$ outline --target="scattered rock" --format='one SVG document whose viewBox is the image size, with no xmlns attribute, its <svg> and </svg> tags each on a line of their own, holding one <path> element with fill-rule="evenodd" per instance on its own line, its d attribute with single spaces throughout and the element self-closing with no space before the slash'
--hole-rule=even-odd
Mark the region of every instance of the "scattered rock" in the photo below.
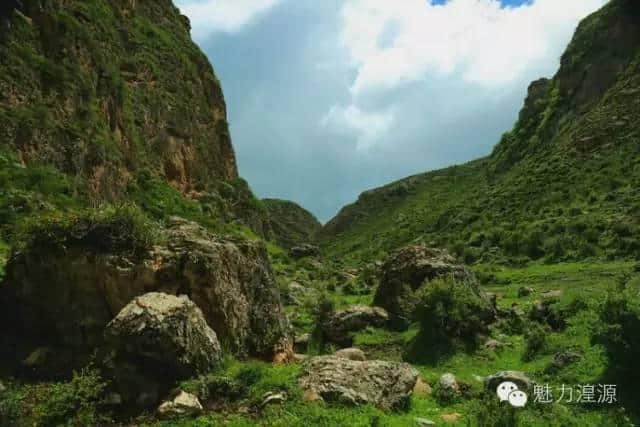
<svg viewBox="0 0 640 427">
<path fill-rule="evenodd" d="M 335 357 L 345 358 L 350 360 L 359 361 L 365 361 L 366 357 L 365 353 L 360 349 L 356 348 L 346 348 L 336 351 L 334 354 Z"/>
<path fill-rule="evenodd" d="M 481 289 L 473 273 L 466 267 L 456 262 L 455 258 L 446 251 L 441 249 L 429 248 L 423 245 L 411 245 L 398 250 L 387 260 L 382 268 L 382 275 L 380 283 L 374 298 L 374 305 L 385 308 L 391 317 L 392 323 L 399 329 L 406 329 L 412 318 L 418 299 L 414 294 L 424 284 L 441 277 L 452 277 L 462 285 L 468 286 L 470 290 L 483 298 L 490 304 L 488 297 Z"/>
<path fill-rule="evenodd" d="M 420 426 L 430 426 L 435 425 L 437 424 L 433 421 L 425 418 L 415 417 L 417 418 L 414 418 L 415 423 L 419 425 Z"/>
<path fill-rule="evenodd" d="M 563 351 L 557 353 L 553 356 L 552 363 L 552 367 L 556 369 L 561 369 L 567 366 L 577 362 L 583 357 L 578 353 L 571 351 Z"/>
<path fill-rule="evenodd" d="M 561 297 L 563 293 L 561 290 L 548 290 L 550 291 L 546 291 L 541 294 L 542 298 L 546 299 L 550 299 L 557 298 Z"/>
<path fill-rule="evenodd" d="M 517 294 L 519 298 L 526 297 L 534 293 L 534 289 L 530 287 L 520 287 Z"/>
<path fill-rule="evenodd" d="M 439 382 L 439 388 L 440 392 L 446 395 L 455 395 L 460 391 L 460 387 L 454 374 L 450 373 L 445 373 L 440 377 Z"/>
<path fill-rule="evenodd" d="M 444 414 L 440 416 L 440 419 L 446 422 L 455 422 L 459 421 L 462 417 L 462 414 L 458 413 L 453 413 L 449 414 Z"/>
<path fill-rule="evenodd" d="M 416 385 L 414 386 L 413 393 L 414 396 L 425 397 L 431 394 L 432 393 L 432 389 L 430 385 L 424 381 L 422 380 L 419 376 L 416 382 Z"/>
<path fill-rule="evenodd" d="M 502 371 L 489 376 L 485 379 L 485 383 L 488 389 L 494 392 L 500 384 L 504 382 L 513 382 L 518 386 L 520 390 L 524 391 L 528 391 L 533 387 L 533 382 L 525 373 L 518 371 Z"/>
<path fill-rule="evenodd" d="M 158 407 L 157 412 L 158 416 L 162 418 L 168 418 L 186 416 L 194 416 L 200 414 L 203 410 L 203 408 L 197 397 L 181 390 L 176 396 L 171 399 L 164 402 Z"/>
<path fill-rule="evenodd" d="M 291 248 L 289 253 L 291 257 L 295 259 L 299 259 L 309 257 L 315 257 L 320 255 L 320 249 L 316 246 L 309 244 L 304 244 Z"/>
<path fill-rule="evenodd" d="M 555 330 L 560 330 L 565 326 L 566 322 L 562 317 L 562 313 L 552 308 L 556 301 L 555 299 L 548 299 L 541 301 L 535 301 L 530 311 L 529 316 L 530 319 L 538 322 L 547 324 Z"/>
<path fill-rule="evenodd" d="M 418 372 L 408 364 L 383 361 L 357 361 L 331 356 L 320 356 L 309 359 L 306 363 L 299 381 L 307 400 L 317 400 L 316 396 L 328 402 L 332 402 L 353 405 L 362 405 L 371 404 L 385 410 L 406 410 L 410 401 L 410 397 L 418 378 Z"/>
<path fill-rule="evenodd" d="M 107 341 L 114 354 L 112 375 L 116 385 L 126 401 L 131 401 L 142 392 L 149 392 L 150 388 L 160 392 L 174 381 L 193 377 L 210 372 L 220 364 L 222 355 L 221 348 L 215 333 L 207 324 L 200 309 L 185 296 L 177 297 L 161 293 L 148 293 L 135 299 L 122 310 L 107 326 L 105 333 Z"/>
<path fill-rule="evenodd" d="M 294 343 L 292 337 L 282 337 L 274 346 L 274 355 L 272 360 L 274 364 L 280 364 L 293 363 L 295 362 L 295 358 Z"/>
<path fill-rule="evenodd" d="M 282 392 L 281 393 L 267 392 L 264 396 L 263 394 L 262 402 L 260 406 L 263 408 L 270 404 L 279 404 L 283 403 L 287 400 L 287 396 L 286 393 Z"/>
<path fill-rule="evenodd" d="M 31 248 L 11 258 L 6 268 L 5 282 L 0 286 L 0 300 L 6 309 L 0 316 L 12 320 L 11 330 L 2 329 L 6 322 L 0 322 L 0 334 L 10 335 L 21 342 L 38 331 L 55 345 L 72 349 L 74 360 L 83 354 L 90 355 L 102 344 L 105 325 L 133 299 L 148 292 L 161 292 L 173 295 L 185 294 L 201 309 L 207 322 L 235 355 L 242 357 L 249 355 L 271 360 L 274 345 L 288 332 L 288 324 L 273 275 L 266 247 L 262 242 L 214 236 L 198 224 L 173 217 L 164 233 L 161 244 L 135 255 L 97 248 L 95 242 L 82 240 L 62 250 L 40 247 Z M 68 359 L 67 370 L 77 368 Z M 51 345 L 40 342 L 36 345 Z"/>
<path fill-rule="evenodd" d="M 372 307 L 361 305 L 355 305 L 344 310 L 335 312 L 330 316 L 326 320 L 322 327 L 324 333 L 327 340 L 344 347 L 348 347 L 352 345 L 353 341 L 352 333 L 362 330 L 368 327 L 382 327 L 386 325 L 389 319 L 387 312 L 383 309 L 378 307 Z"/>
</svg>

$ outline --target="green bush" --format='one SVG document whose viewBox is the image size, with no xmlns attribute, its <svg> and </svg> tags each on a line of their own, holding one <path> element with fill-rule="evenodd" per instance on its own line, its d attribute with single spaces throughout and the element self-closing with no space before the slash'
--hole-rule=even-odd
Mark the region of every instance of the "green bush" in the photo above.
<svg viewBox="0 0 640 427">
<path fill-rule="evenodd" d="M 438 358 L 460 348 L 471 350 L 476 348 L 478 335 L 486 333 L 489 325 L 494 320 L 494 313 L 490 303 L 473 292 L 469 285 L 458 283 L 451 279 L 439 279 L 431 282 L 423 288 L 418 297 L 419 301 L 416 314 L 420 327 L 419 333 L 414 339 L 409 350 L 409 357 L 413 359 L 434 361 Z"/>
<path fill-rule="evenodd" d="M 99 253 L 115 252 L 139 255 L 154 244 L 158 238 L 158 225 L 151 221 L 136 205 L 124 205 L 116 207 L 109 207 L 95 210 L 91 210 L 76 214 L 56 214 L 30 217 L 20 224 L 17 240 L 19 247 L 37 250 L 63 250 L 74 247 L 82 248 Z"/>
<path fill-rule="evenodd" d="M 615 378 L 628 383 L 636 383 L 640 378 L 640 366 L 637 362 L 640 358 L 640 309 L 640 293 L 629 284 L 629 278 L 625 277 L 620 282 L 617 289 L 609 292 L 601 308 L 600 315 L 601 325 L 594 337 L 594 341 L 599 343 L 604 344 L 609 361 L 609 374 Z"/>
<path fill-rule="evenodd" d="M 525 361 L 530 361 L 543 352 L 547 346 L 547 338 L 550 331 L 547 328 L 540 324 L 532 321 L 529 328 L 525 333 L 525 344 L 526 342 L 525 351 L 523 357 Z"/>
<path fill-rule="evenodd" d="M 107 424 L 110 420 L 104 414 L 101 405 L 107 385 L 97 370 L 90 366 L 74 374 L 70 381 L 57 383 L 45 383 L 30 385 L 15 385 L 4 395 L 0 405 L 0 425 L 33 425 L 46 427 L 51 426 L 83 426 Z"/>
</svg>

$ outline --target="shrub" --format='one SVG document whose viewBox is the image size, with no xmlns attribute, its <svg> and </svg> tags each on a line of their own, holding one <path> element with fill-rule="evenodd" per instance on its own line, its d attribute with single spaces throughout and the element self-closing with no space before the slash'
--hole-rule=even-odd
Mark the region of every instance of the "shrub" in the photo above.
<svg viewBox="0 0 640 427">
<path fill-rule="evenodd" d="M 157 225 L 148 219 L 142 211 L 134 205 L 124 205 L 117 207 L 109 207 L 101 209 L 86 211 L 79 214 L 53 215 L 32 217 L 20 224 L 17 240 L 19 246 L 37 250 L 62 250 L 75 247 L 91 250 L 97 253 L 105 253 L 114 251 L 138 255 L 153 245 L 157 238 Z"/>
<path fill-rule="evenodd" d="M 487 332 L 488 325 L 492 322 L 494 315 L 490 302 L 477 295 L 468 284 L 457 283 L 451 279 L 439 279 L 430 282 L 428 286 L 424 286 L 419 299 L 416 315 L 420 325 L 419 333 L 412 342 L 409 356 L 413 358 L 435 360 L 441 356 L 461 347 L 470 350 L 476 348 L 478 335 Z"/>
<path fill-rule="evenodd" d="M 609 361 L 609 373 L 615 378 L 631 383 L 637 382 L 640 378 L 640 367 L 637 362 L 640 358 L 640 341 L 638 337 L 640 333 L 640 294 L 628 284 L 628 278 L 623 278 L 616 290 L 609 292 L 601 308 L 600 314 L 601 326 L 594 336 L 594 341 L 599 343 L 604 344 Z"/>
<path fill-rule="evenodd" d="M 531 322 L 529 327 L 525 334 L 525 341 L 526 345 L 523 357 L 525 361 L 531 361 L 538 355 L 544 351 L 547 346 L 547 339 L 549 332 L 547 328 L 535 322 Z"/>
</svg>

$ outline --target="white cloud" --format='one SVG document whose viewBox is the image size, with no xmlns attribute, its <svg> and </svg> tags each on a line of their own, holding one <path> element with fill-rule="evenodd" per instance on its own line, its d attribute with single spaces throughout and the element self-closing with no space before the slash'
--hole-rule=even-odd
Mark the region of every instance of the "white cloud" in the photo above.
<svg viewBox="0 0 640 427">
<path fill-rule="evenodd" d="M 447 74 L 459 72 L 465 80 L 484 85 L 498 85 L 511 82 L 536 61 L 557 60 L 579 19 L 602 6 L 607 0 L 537 0 L 526 6 L 502 8 L 499 0 L 451 0 L 445 5 L 432 5 L 428 0 L 404 0 L 398 3 L 385 0 L 348 0 L 342 10 L 343 29 L 342 40 L 358 73 L 351 90 L 356 94 L 375 86 L 393 87 L 399 84 L 424 78 L 430 73 Z M 381 48 L 379 40 L 391 23 L 395 28 L 395 38 Z"/>
<path fill-rule="evenodd" d="M 215 32 L 235 33 L 241 30 L 262 14 L 266 12 L 279 3 L 282 0 L 178 0 L 177 3 L 182 13 L 189 17 L 191 21 L 193 35 L 195 39 L 201 39 Z"/>
<path fill-rule="evenodd" d="M 499 0 L 450 0 L 444 5 L 434 5 L 428 0 L 346 0 L 341 12 L 342 27 L 341 41 L 348 54 L 355 76 L 350 85 L 353 105 L 338 110 L 332 109 L 331 116 L 341 111 L 345 114 L 344 123 L 352 122 L 345 116 L 359 110 L 358 100 L 374 93 L 386 93 L 407 83 L 435 79 L 448 79 L 475 86 L 479 91 L 498 90 L 517 84 L 532 70 L 552 70 L 559 64 L 559 58 L 580 19 L 604 5 L 607 0 L 538 0 L 520 7 L 502 7 Z M 374 129 L 361 127 L 368 141 L 375 140 Z M 385 116 L 386 132 L 394 118 Z M 368 112 L 369 117 L 377 117 L 377 112 Z"/>
<path fill-rule="evenodd" d="M 367 150 L 372 147 L 379 138 L 387 133 L 394 123 L 394 117 L 391 111 L 375 112 L 366 112 L 353 105 L 346 107 L 334 106 L 321 121 L 321 125 L 337 132 L 355 133 L 357 137 L 357 150 L 362 151 Z"/>
</svg>

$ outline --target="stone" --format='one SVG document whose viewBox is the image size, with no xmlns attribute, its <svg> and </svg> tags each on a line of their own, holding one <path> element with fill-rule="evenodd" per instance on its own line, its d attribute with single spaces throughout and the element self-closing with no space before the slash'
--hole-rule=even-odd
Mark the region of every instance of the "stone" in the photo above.
<svg viewBox="0 0 640 427">
<path fill-rule="evenodd" d="M 406 410 L 410 402 L 410 397 L 418 378 L 418 372 L 409 364 L 383 361 L 357 361 L 331 356 L 320 356 L 309 359 L 305 364 L 299 383 L 309 401 L 312 397 L 330 402 L 351 405 L 365 405 L 370 404 L 384 410 Z"/>
<path fill-rule="evenodd" d="M 432 393 L 432 389 L 430 385 L 426 382 L 422 380 L 419 376 L 414 387 L 413 391 L 413 395 L 416 396 L 421 397 L 425 397 L 431 394 Z"/>
<path fill-rule="evenodd" d="M 320 255 L 320 249 L 316 246 L 309 244 L 304 244 L 292 247 L 289 252 L 290 256 L 295 259 L 300 259 L 308 257 L 315 257 Z"/>
<path fill-rule="evenodd" d="M 433 421 L 429 419 L 417 417 L 415 418 L 414 419 L 415 423 L 420 426 L 430 426 L 435 425 L 437 424 Z"/>
<path fill-rule="evenodd" d="M 561 297 L 563 293 L 561 290 L 551 290 L 541 293 L 542 298 L 549 299 L 553 299 Z"/>
<path fill-rule="evenodd" d="M 520 390 L 527 392 L 531 390 L 533 386 L 533 382 L 525 373 L 518 371 L 502 371 L 495 374 L 489 376 L 485 378 L 485 383 L 488 389 L 494 392 L 501 383 L 506 382 L 512 382 L 516 384 Z"/>
<path fill-rule="evenodd" d="M 284 403 L 287 399 L 287 395 L 283 392 L 279 393 L 272 392 L 268 392 L 264 394 L 262 398 L 262 402 L 260 406 L 263 408 L 270 404 L 280 404 Z"/>
<path fill-rule="evenodd" d="M 332 313 L 322 324 L 322 330 L 327 340 L 343 347 L 348 347 L 352 345 L 353 341 L 353 333 L 364 329 L 368 327 L 383 327 L 387 324 L 389 317 L 386 311 L 379 307 L 372 307 L 361 305 L 355 305 L 343 310 Z"/>
<path fill-rule="evenodd" d="M 441 392 L 445 394 L 452 395 L 456 394 L 460 391 L 460 387 L 454 374 L 450 373 L 445 373 L 440 377 L 439 382 L 439 388 Z"/>
<path fill-rule="evenodd" d="M 360 349 L 356 348 L 346 348 L 336 351 L 334 354 L 335 357 L 345 358 L 350 360 L 361 361 L 365 361 L 366 357 L 365 353 Z"/>
<path fill-rule="evenodd" d="M 534 292 L 534 289 L 530 287 L 520 287 L 518 290 L 518 294 L 517 294 L 519 298 L 526 297 L 530 295 Z"/>
<path fill-rule="evenodd" d="M 455 258 L 443 249 L 430 248 L 424 245 L 409 245 L 397 251 L 391 255 L 382 268 L 381 279 L 374 298 L 373 304 L 387 310 L 391 318 L 392 324 L 398 329 L 406 329 L 411 321 L 419 299 L 414 295 L 420 288 L 435 279 L 445 277 L 451 277 L 462 286 L 467 286 L 470 291 L 482 297 L 492 307 L 491 302 L 485 293 L 481 290 L 478 282 L 473 273 L 465 266 L 457 262 Z"/>
<path fill-rule="evenodd" d="M 0 393 L 2 393 L 6 391 L 7 389 L 5 385 L 1 382 L 0 383 Z"/>
<path fill-rule="evenodd" d="M 190 416 L 194 416 L 203 412 L 203 408 L 197 397 L 184 391 L 180 391 L 177 395 L 171 399 L 164 402 L 158 407 L 157 412 L 158 416 L 162 418 L 168 418 Z"/>
<path fill-rule="evenodd" d="M 241 358 L 251 356 L 271 360 L 277 342 L 289 333 L 289 326 L 280 298 L 265 245 L 259 241 L 214 236 L 197 224 L 174 216 L 162 232 L 161 243 L 138 254 L 99 250 L 92 244 L 82 243 L 63 251 L 35 247 L 14 256 L 7 264 L 5 282 L 0 285 L 1 319 L 12 319 L 10 328 L 2 329 L 7 322 L 0 322 L 0 332 L 23 345 L 36 329 L 48 342 L 37 342 L 38 346 L 61 347 L 72 350 L 73 359 L 82 360 L 81 355 L 89 356 L 104 343 L 103 332 L 108 322 L 136 297 L 149 292 L 160 292 L 172 295 L 187 295 L 202 311 L 207 322 L 232 353 Z M 70 359 L 66 361 L 68 371 L 79 368 Z"/>
<path fill-rule="evenodd" d="M 215 332 L 208 326 L 200 309 L 185 296 L 177 297 L 166 294 L 153 292 L 136 298 L 122 310 L 107 326 L 105 333 L 107 344 L 113 355 L 111 376 L 116 387 L 126 401 L 140 400 L 140 393 L 158 395 L 177 381 L 208 373 L 220 365 L 222 358 L 222 351 Z"/>
<path fill-rule="evenodd" d="M 440 419 L 445 422 L 450 423 L 459 421 L 463 416 L 459 413 L 452 413 L 450 414 L 444 414 L 440 416 Z"/>
</svg>

